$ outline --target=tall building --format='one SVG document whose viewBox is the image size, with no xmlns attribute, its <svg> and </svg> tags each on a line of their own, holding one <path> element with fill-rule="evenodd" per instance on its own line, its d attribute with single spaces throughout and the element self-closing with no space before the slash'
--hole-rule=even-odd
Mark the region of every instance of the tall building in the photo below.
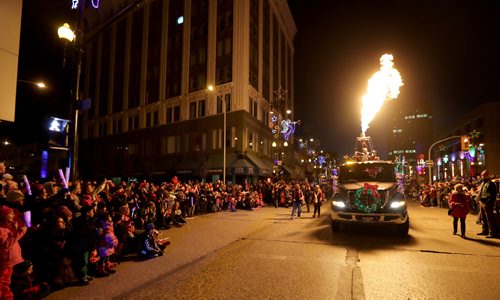
<svg viewBox="0 0 500 300">
<path fill-rule="evenodd" d="M 432 141 L 432 117 L 430 105 L 424 101 L 416 101 L 412 102 L 401 100 L 392 103 L 391 111 L 393 112 L 393 124 L 388 141 L 388 153 L 389 159 L 398 162 L 400 167 L 399 171 L 409 175 L 420 172 L 423 176 L 424 169 L 419 167 L 422 159 L 426 159 L 426 153 Z"/>
<path fill-rule="evenodd" d="M 90 98 L 93 106 L 82 113 L 80 163 L 80 175 L 85 176 L 141 176 L 152 179 L 177 175 L 186 178 L 204 178 L 209 181 L 220 179 L 223 174 L 223 146 L 226 142 L 226 167 L 227 179 L 232 181 L 253 180 L 271 175 L 276 148 L 272 146 L 274 140 L 281 146 L 283 141 L 275 138 L 269 127 L 271 111 L 283 119 L 294 104 L 293 79 L 293 40 L 297 30 L 286 0 L 135 0 L 100 1 L 100 6 L 96 8 L 88 0 L 85 9 L 83 99 Z M 283 154 L 285 160 L 294 158 L 291 145 Z M 224 114 L 228 118 L 224 129 Z M 222 141 L 226 129 L 226 140 Z"/>
</svg>

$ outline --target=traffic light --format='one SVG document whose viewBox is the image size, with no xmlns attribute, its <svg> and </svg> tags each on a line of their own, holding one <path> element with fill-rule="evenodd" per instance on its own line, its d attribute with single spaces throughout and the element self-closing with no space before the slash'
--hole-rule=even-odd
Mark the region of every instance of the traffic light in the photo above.
<svg viewBox="0 0 500 300">
<path fill-rule="evenodd" d="M 461 136 L 461 150 L 464 151 L 469 151 L 470 145 L 470 137 L 466 136 Z"/>
</svg>

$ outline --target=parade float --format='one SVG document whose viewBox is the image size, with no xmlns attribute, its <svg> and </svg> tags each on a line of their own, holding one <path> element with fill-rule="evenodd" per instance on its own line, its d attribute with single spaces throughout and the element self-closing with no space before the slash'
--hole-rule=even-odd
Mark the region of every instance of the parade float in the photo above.
<svg viewBox="0 0 500 300">
<path fill-rule="evenodd" d="M 398 71 L 393 66 L 392 55 L 386 54 L 380 58 L 381 67 L 379 71 L 373 75 L 368 84 L 367 92 L 363 98 L 363 102 L 361 124 L 362 132 L 360 136 L 356 138 L 353 156 L 345 156 L 346 162 L 339 167 L 337 191 L 333 197 L 331 204 L 331 222 L 333 231 L 338 232 L 342 225 L 359 224 L 367 226 L 377 226 L 382 225 L 394 227 L 400 235 L 407 235 L 409 230 L 409 217 L 404 195 L 399 190 L 400 183 L 395 172 L 395 166 L 393 162 L 380 160 L 371 138 L 365 135 L 370 123 L 381 108 L 384 102 L 397 98 L 402 81 Z"/>
</svg>

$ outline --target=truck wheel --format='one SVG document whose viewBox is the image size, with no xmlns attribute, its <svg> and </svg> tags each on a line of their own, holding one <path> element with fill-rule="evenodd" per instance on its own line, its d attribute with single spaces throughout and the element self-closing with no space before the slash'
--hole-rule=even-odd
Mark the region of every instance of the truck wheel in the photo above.
<svg viewBox="0 0 500 300">
<path fill-rule="evenodd" d="M 407 236 L 409 232 L 409 218 L 408 218 L 405 223 L 398 225 L 397 230 L 398 235 L 403 236 Z"/>
<path fill-rule="evenodd" d="M 340 223 L 336 222 L 332 220 L 331 223 L 332 231 L 335 232 L 339 232 L 340 230 Z"/>
</svg>

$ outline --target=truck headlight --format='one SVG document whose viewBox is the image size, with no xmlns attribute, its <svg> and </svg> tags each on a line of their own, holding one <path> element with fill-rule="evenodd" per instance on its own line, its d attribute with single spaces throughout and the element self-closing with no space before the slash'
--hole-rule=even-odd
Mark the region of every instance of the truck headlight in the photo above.
<svg viewBox="0 0 500 300">
<path fill-rule="evenodd" d="M 390 207 L 393 208 L 398 208 L 402 207 L 406 205 L 406 202 L 404 201 L 394 201 L 390 203 Z"/>
<path fill-rule="evenodd" d="M 337 201 L 333 200 L 332 202 L 332 206 L 339 208 L 345 208 L 346 206 L 344 202 L 342 201 Z"/>
</svg>

